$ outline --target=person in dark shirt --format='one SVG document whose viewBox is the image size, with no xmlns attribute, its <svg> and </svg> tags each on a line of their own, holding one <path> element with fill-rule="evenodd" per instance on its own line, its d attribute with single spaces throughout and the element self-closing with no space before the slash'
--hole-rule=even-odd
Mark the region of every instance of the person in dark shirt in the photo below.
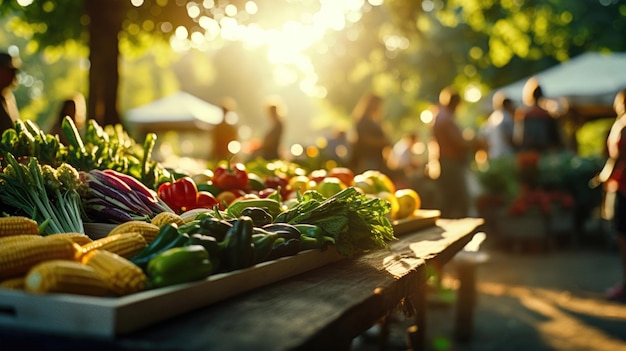
<svg viewBox="0 0 626 351">
<path fill-rule="evenodd" d="M 461 103 L 461 96 L 452 88 L 448 87 L 441 91 L 439 97 L 439 109 L 434 119 L 433 130 L 433 136 L 438 146 L 440 175 L 437 181 L 440 197 L 440 206 L 441 216 L 447 218 L 460 218 L 468 216 L 470 200 L 466 177 L 466 173 L 468 166 L 468 157 L 472 148 L 472 143 L 464 139 L 461 130 L 455 121 L 457 108 Z"/>
<path fill-rule="evenodd" d="M 520 150 L 525 151 L 531 151 L 544 152 L 550 150 L 561 148 L 563 145 L 558 122 L 541 104 L 544 97 L 543 92 L 538 80 L 533 77 L 528 80 L 525 85 L 523 91 L 523 101 L 525 106 L 518 108 L 515 112 L 514 141 Z"/>
<path fill-rule="evenodd" d="M 367 94 L 361 98 L 353 110 L 352 115 L 355 122 L 355 139 L 351 147 L 352 156 L 351 165 L 353 171 L 360 173 L 367 170 L 373 170 L 386 171 L 386 162 L 384 156 L 384 152 L 386 148 L 390 148 L 391 144 L 384 130 L 381 125 L 382 115 L 382 107 L 383 101 L 381 97 L 374 94 Z"/>
<path fill-rule="evenodd" d="M 263 139 L 259 151 L 261 157 L 266 160 L 273 160 L 280 159 L 280 146 L 284 128 L 283 123 L 284 115 L 286 114 L 284 105 L 277 96 L 267 99 L 266 106 L 266 114 L 270 121 L 270 126 Z"/>
<path fill-rule="evenodd" d="M 17 75 L 20 65 L 19 59 L 13 57 L 7 53 L 0 53 L 0 137 L 5 130 L 15 127 L 14 126 L 14 122 L 20 119 L 19 110 L 18 110 L 12 90 L 17 83 Z"/>
<path fill-rule="evenodd" d="M 54 135 L 58 135 L 60 142 L 64 145 L 69 145 L 69 141 L 62 130 L 62 125 L 63 121 L 66 116 L 70 117 L 73 121 L 80 135 L 84 136 L 86 125 L 86 104 L 84 96 L 80 93 L 76 93 L 70 98 L 63 101 L 59 110 L 55 123 L 50 130 L 50 134 Z"/>
<path fill-rule="evenodd" d="M 237 125 L 239 117 L 236 111 L 237 105 L 235 99 L 228 97 L 222 98 L 221 108 L 223 113 L 221 122 L 214 126 L 212 136 L 212 159 L 215 161 L 226 160 L 231 155 L 231 151 L 229 149 L 229 144 L 238 140 L 238 136 Z"/>
</svg>

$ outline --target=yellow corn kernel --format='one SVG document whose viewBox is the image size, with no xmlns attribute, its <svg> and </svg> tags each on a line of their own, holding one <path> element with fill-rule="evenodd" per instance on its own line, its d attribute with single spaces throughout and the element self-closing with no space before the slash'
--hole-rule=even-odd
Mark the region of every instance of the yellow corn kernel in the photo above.
<svg viewBox="0 0 626 351">
<path fill-rule="evenodd" d="M 114 293 L 119 296 L 123 296 L 144 290 L 146 288 L 147 278 L 142 269 L 127 259 L 116 254 L 105 250 L 96 249 L 89 252 L 82 257 L 82 263 L 92 267 L 105 279 Z"/>
<path fill-rule="evenodd" d="M 84 255 L 94 249 L 103 249 L 117 254 L 125 258 L 130 258 L 148 245 L 144 237 L 140 233 L 134 232 L 129 233 L 123 233 L 111 235 L 94 240 L 87 244 L 81 246 Z"/>
<path fill-rule="evenodd" d="M 0 247 L 14 243 L 16 243 L 34 240 L 38 240 L 43 238 L 43 236 L 37 235 L 25 234 L 21 234 L 23 235 L 14 235 L 10 236 L 0 237 Z"/>
<path fill-rule="evenodd" d="M 21 216 L 10 216 L 8 217 L 0 217 L 0 237 L 6 236 L 28 234 L 35 235 L 39 235 L 39 230 L 38 223 L 30 218 Z"/>
<path fill-rule="evenodd" d="M 33 240 L 11 243 L 0 247 L 0 279 L 9 278 L 25 274 L 31 267 L 41 262 L 53 259 L 70 260 L 74 260 L 78 257 L 80 250 L 80 246 L 67 239 L 58 237 L 51 235 L 38 240 Z"/>
<path fill-rule="evenodd" d="M 60 233 L 50 234 L 51 236 L 62 237 L 67 239 L 81 246 L 89 243 L 93 241 L 88 235 L 82 233 L 74 232 L 67 232 L 63 233 Z"/>
<path fill-rule="evenodd" d="M 166 224 L 175 224 L 180 226 L 181 225 L 185 224 L 185 222 L 181 216 L 175 213 L 171 212 L 161 212 L 151 219 L 151 223 L 159 227 L 160 227 Z"/>
<path fill-rule="evenodd" d="M 16 290 L 24 290 L 25 276 L 21 276 L 19 277 L 12 278 L 1 281 L 0 282 L 0 288 Z"/>
<path fill-rule="evenodd" d="M 120 224 L 116 226 L 109 232 L 108 236 L 110 236 L 125 233 L 130 233 L 135 232 L 141 234 L 149 245 L 155 238 L 159 234 L 160 227 L 151 223 L 140 221 L 129 221 Z"/>
<path fill-rule="evenodd" d="M 112 295 L 105 278 L 100 275 L 93 267 L 88 266 L 76 261 L 60 260 L 50 260 L 38 264 L 31 269 L 26 276 L 25 281 L 25 291 L 35 293 L 66 293 L 97 296 L 103 296 Z"/>
</svg>

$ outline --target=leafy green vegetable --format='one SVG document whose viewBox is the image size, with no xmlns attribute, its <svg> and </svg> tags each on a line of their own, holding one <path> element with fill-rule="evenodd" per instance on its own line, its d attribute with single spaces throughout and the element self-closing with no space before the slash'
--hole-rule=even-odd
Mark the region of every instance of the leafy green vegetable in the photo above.
<svg viewBox="0 0 626 351">
<path fill-rule="evenodd" d="M 320 227 L 329 236 L 334 238 L 337 251 L 344 256 L 351 256 L 369 250 L 388 247 L 386 240 L 395 240 L 392 224 L 387 215 L 390 211 L 390 202 L 380 198 L 371 198 L 358 192 L 355 187 L 349 187 L 326 199 L 316 191 L 310 190 L 298 198 L 299 202 L 293 207 L 277 216 L 274 222 L 284 222 L 292 224 L 312 224 Z"/>
<path fill-rule="evenodd" d="M 82 210 L 81 205 L 81 200 L 78 190 L 80 184 L 79 173 L 70 165 L 64 162 L 56 169 L 49 165 L 40 166 L 36 157 L 30 157 L 27 164 L 21 163 L 10 153 L 4 153 L 3 158 L 9 163 L 0 173 L 0 199 L 3 205 L 3 212 L 9 209 L 4 207 L 9 205 L 14 213 L 21 212 L 39 223 L 46 223 L 43 234 L 48 234 L 66 232 L 75 232 L 84 233 L 81 217 Z"/>
<path fill-rule="evenodd" d="M 62 132 L 68 141 L 66 146 L 61 143 L 58 136 L 44 133 L 35 123 L 29 120 L 19 120 L 14 123 L 14 127 L 3 132 L 0 147 L 0 153 L 10 153 L 18 159 L 25 157 L 35 157 L 41 165 L 47 164 L 56 167 L 65 162 L 79 171 L 88 171 L 94 169 L 111 169 L 131 176 L 140 181 L 151 189 L 156 190 L 159 184 L 171 178 L 171 173 L 151 157 L 156 141 L 157 136 L 153 133 L 147 134 L 143 144 L 138 143 L 126 132 L 121 124 L 101 126 L 94 120 L 89 120 L 84 136 L 80 135 L 73 120 L 67 115 L 62 122 Z M 5 160 L 0 160 L 0 165 L 6 165 Z"/>
</svg>

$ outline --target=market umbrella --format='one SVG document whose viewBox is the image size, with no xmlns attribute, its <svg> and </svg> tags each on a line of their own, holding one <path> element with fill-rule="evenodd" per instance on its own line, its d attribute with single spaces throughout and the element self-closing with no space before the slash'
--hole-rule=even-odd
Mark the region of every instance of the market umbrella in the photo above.
<svg viewBox="0 0 626 351">
<path fill-rule="evenodd" d="M 222 120 L 222 112 L 221 108 L 186 92 L 181 91 L 140 107 L 128 110 L 125 116 L 125 121 L 131 128 L 140 130 L 146 132 L 152 132 L 168 130 L 184 131 L 197 130 L 209 130 Z"/>
</svg>

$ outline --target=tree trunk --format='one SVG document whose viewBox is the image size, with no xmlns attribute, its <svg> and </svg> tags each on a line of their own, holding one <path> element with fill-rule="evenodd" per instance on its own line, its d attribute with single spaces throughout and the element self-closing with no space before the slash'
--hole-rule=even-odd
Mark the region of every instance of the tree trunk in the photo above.
<svg viewBox="0 0 626 351">
<path fill-rule="evenodd" d="M 117 103 L 117 98 L 119 78 L 119 44 L 118 35 L 121 31 L 124 12 L 123 0 L 86 0 L 85 4 L 87 13 L 90 19 L 89 28 L 89 57 L 90 61 L 89 82 L 88 117 L 94 119 L 101 125 L 118 124 L 120 120 Z"/>
</svg>

